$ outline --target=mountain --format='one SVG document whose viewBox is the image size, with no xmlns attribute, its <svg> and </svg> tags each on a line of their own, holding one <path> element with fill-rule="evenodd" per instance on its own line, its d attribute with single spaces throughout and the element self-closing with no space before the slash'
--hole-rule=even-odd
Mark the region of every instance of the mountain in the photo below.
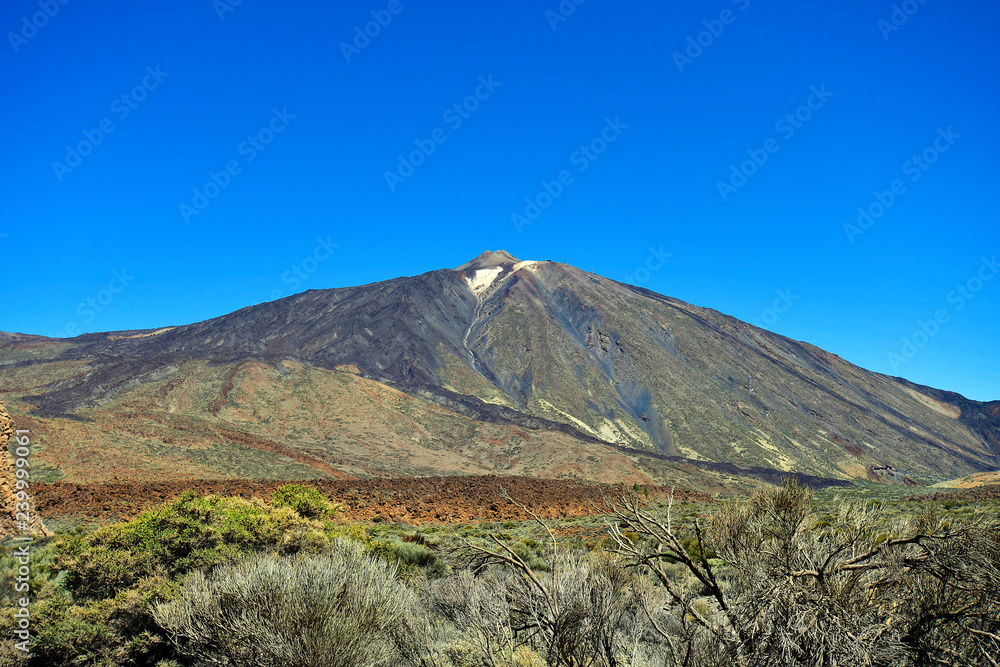
<svg viewBox="0 0 1000 667">
<path fill-rule="evenodd" d="M 191 325 L 53 339 L 19 334 L 0 338 L 0 389 L 19 422 L 31 422 L 43 436 L 38 465 L 44 477 L 81 481 L 127 478 L 260 477 L 276 478 L 489 473 L 667 481 L 703 470 L 722 477 L 746 472 L 776 479 L 783 471 L 836 480 L 939 481 L 1000 467 L 1000 402 L 980 403 L 954 394 L 866 371 L 814 346 L 780 336 L 716 312 L 550 261 L 522 261 L 503 251 L 487 252 L 461 266 L 357 287 L 310 291 Z"/>
</svg>

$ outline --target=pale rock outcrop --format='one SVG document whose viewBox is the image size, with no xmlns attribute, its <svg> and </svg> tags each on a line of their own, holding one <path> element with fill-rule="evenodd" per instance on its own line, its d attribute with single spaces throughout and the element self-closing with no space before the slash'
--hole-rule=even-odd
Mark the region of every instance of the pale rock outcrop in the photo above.
<svg viewBox="0 0 1000 667">
<path fill-rule="evenodd" d="M 17 528 L 16 505 L 16 481 L 14 457 L 10 450 L 11 446 L 16 449 L 15 427 L 12 419 L 2 402 L 0 404 L 0 523 L 0 536 L 4 537 L 25 535 L 26 531 Z M 38 536 L 47 536 L 51 534 L 45 527 L 39 516 L 31 505 L 30 519 L 28 533 Z"/>
</svg>

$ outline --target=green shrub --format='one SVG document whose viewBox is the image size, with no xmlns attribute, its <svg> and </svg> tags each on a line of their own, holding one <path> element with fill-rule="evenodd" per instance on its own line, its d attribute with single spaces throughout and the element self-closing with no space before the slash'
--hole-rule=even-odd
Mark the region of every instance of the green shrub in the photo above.
<svg viewBox="0 0 1000 667">
<path fill-rule="evenodd" d="M 281 486 L 272 494 L 272 506 L 277 507 L 289 507 L 304 518 L 325 520 L 334 518 L 342 512 L 342 506 L 334 503 L 320 493 L 317 489 L 296 484 Z"/>
<path fill-rule="evenodd" d="M 53 539 L 42 543 L 36 543 L 31 552 L 31 567 L 28 583 L 34 599 L 52 596 L 62 587 L 67 575 L 52 566 L 53 558 L 58 552 L 58 546 Z M 4 555 L 0 560 L 0 607 L 10 606 L 24 594 L 15 590 L 19 560 L 12 555 Z M 14 548 L 3 548 L 2 553 L 9 554 Z"/>
<path fill-rule="evenodd" d="M 526 560 L 534 557 L 537 555 L 526 545 L 522 542 L 517 542 L 510 545 L 511 550 L 519 557 Z"/>
<path fill-rule="evenodd" d="M 420 567 L 424 567 L 436 559 L 436 555 L 429 549 L 419 544 L 405 542 L 396 546 L 394 551 L 397 558 L 404 562 L 412 564 Z"/>
<path fill-rule="evenodd" d="M 363 527 L 327 524 L 304 518 L 290 507 L 273 507 L 261 501 L 210 496 L 200 499 L 188 493 L 154 510 L 144 512 L 130 522 L 102 527 L 89 534 L 75 532 L 60 536 L 33 554 L 32 589 L 38 602 L 32 606 L 32 621 L 38 637 L 33 664 L 48 667 L 67 665 L 111 666 L 168 664 L 176 655 L 163 630 L 152 618 L 152 607 L 175 596 L 179 578 L 194 569 L 208 569 L 263 551 L 285 554 L 307 554 L 328 551 L 332 540 L 340 536 L 370 544 Z M 9 657 L 0 652 L 0 665 Z M 4 614 L 0 612 L 0 625 L 4 625 Z"/>
<path fill-rule="evenodd" d="M 111 599 L 75 604 L 63 595 L 56 595 L 32 604 L 30 611 L 35 635 L 31 645 L 33 657 L 27 664 L 31 667 L 58 667 L 74 665 L 90 665 L 96 667 L 118 667 L 128 665 L 152 665 L 173 655 L 173 649 L 150 614 L 150 606 L 173 595 L 176 585 L 161 578 L 152 578 L 141 581 L 134 589 L 123 591 Z"/>
<path fill-rule="evenodd" d="M 157 509 L 145 512 L 128 523 L 105 526 L 86 536 L 70 535 L 61 542 L 61 553 L 53 559 L 55 566 L 69 572 L 67 584 L 76 595 L 98 599 L 112 597 L 118 592 L 131 587 L 143 578 L 159 575 L 170 577 L 195 569 L 207 568 L 269 547 L 283 552 L 315 551 L 325 547 L 328 542 L 321 523 L 305 519 L 289 508 L 273 508 L 260 501 L 212 496 L 197 498 L 190 492 Z"/>
<path fill-rule="evenodd" d="M 527 565 L 531 570 L 548 572 L 552 570 L 551 566 L 544 558 L 534 557 L 527 561 Z"/>
<path fill-rule="evenodd" d="M 110 630 L 104 623 L 98 610 L 71 605 L 67 599 L 58 595 L 32 607 L 31 611 L 36 632 L 32 645 L 32 652 L 40 664 L 54 665 L 71 664 L 71 660 L 78 660 L 82 663 L 86 659 L 98 658 L 103 648 L 111 643 L 114 638 Z"/>
</svg>

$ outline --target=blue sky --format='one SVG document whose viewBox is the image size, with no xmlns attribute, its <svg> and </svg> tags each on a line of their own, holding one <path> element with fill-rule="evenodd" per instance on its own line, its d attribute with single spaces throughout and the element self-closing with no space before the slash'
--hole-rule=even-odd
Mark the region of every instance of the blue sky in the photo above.
<svg viewBox="0 0 1000 667">
<path fill-rule="evenodd" d="M 987 400 L 1000 399 L 1000 306 L 997 158 L 998 5 L 967 1 L 801 3 L 722 0 L 676 3 L 547 0 L 492 3 L 413 0 L 269 3 L 261 0 L 152 3 L 12 0 L 0 11 L 4 165 L 0 250 L 6 260 L 0 330 L 52 335 L 185 324 L 303 290 L 359 284 L 458 265 L 485 250 L 502 248 L 524 259 L 554 259 L 711 308 L 829 350 L 864 367 Z"/>
</svg>

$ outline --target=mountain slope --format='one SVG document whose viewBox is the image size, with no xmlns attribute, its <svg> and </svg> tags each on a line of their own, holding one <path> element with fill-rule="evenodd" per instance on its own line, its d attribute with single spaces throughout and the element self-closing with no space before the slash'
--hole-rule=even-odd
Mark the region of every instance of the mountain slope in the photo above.
<svg viewBox="0 0 1000 667">
<path fill-rule="evenodd" d="M 474 323 L 474 348 L 485 372 L 521 410 L 555 419 L 563 418 L 608 441 L 660 450 L 664 453 L 838 476 L 864 477 L 867 467 L 888 465 L 911 474 L 936 476 L 954 470 L 996 468 L 998 448 L 983 429 L 974 429 L 913 395 L 920 390 L 860 369 L 820 349 L 767 332 L 718 313 L 550 262 L 512 268 L 483 292 L 480 320 Z"/>
<path fill-rule="evenodd" d="M 206 423 L 226 417 L 233 408 L 229 395 L 253 367 L 258 375 L 249 402 L 256 409 L 225 426 L 249 434 L 267 417 L 281 422 L 319 413 L 323 388 L 345 377 L 413 398 L 420 407 L 392 442 L 372 440 L 368 457 L 363 456 L 365 437 L 333 425 L 305 440 L 275 431 L 267 437 L 296 450 L 268 450 L 291 466 L 332 465 L 326 474 L 423 474 L 502 469 L 520 456 L 499 464 L 489 445 L 469 434 L 486 424 L 536 434 L 541 451 L 557 440 L 566 445 L 537 474 L 600 476 L 601 459 L 618 457 L 615 470 L 637 474 L 641 451 L 647 461 L 674 457 L 800 472 L 824 477 L 941 480 L 1000 467 L 1000 403 L 984 403 L 866 371 L 816 347 L 768 332 L 719 313 L 552 262 L 523 262 L 500 250 L 486 253 L 459 267 L 357 287 L 310 291 L 191 325 L 156 330 L 91 334 L 65 341 L 19 336 L 0 339 L 0 387 L 35 410 L 31 417 L 63 423 L 117 410 L 151 386 L 177 381 L 212 398 L 183 408 L 183 414 Z M 293 405 L 275 393 L 287 375 L 324 373 L 322 383 L 300 382 L 294 392 L 313 399 Z M 415 456 L 424 463 L 411 464 L 401 450 L 422 448 L 419 433 L 450 443 L 442 456 Z M 368 422 L 399 413 L 398 406 L 371 412 L 353 395 L 339 402 Z M 465 470 L 455 457 L 462 446 L 485 453 L 480 462 Z M 227 368 L 223 381 L 189 374 L 194 367 Z M 473 430 L 467 432 L 433 420 L 443 410 Z M 160 398 L 145 410 L 170 409 Z M 371 462 L 369 473 L 358 467 L 359 456 Z"/>
</svg>

